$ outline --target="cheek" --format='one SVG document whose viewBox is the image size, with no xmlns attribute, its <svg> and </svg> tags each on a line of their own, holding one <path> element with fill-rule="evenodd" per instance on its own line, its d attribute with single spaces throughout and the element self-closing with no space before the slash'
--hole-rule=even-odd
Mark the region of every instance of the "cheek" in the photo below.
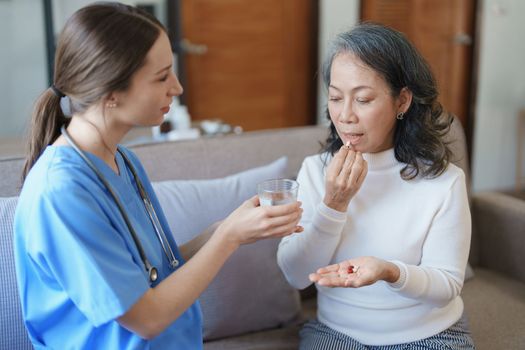
<svg viewBox="0 0 525 350">
<path fill-rule="evenodd" d="M 395 123 L 394 123 L 390 121 L 384 121 L 381 125 L 380 127 L 375 128 L 374 133 L 375 138 L 379 141 L 387 142 L 389 143 L 393 141 L 393 135 L 395 127 Z"/>
<path fill-rule="evenodd" d="M 335 124 L 337 120 L 337 118 L 340 113 L 340 109 L 337 105 L 332 103 L 328 103 L 328 110 L 329 116 L 333 123 Z"/>
</svg>

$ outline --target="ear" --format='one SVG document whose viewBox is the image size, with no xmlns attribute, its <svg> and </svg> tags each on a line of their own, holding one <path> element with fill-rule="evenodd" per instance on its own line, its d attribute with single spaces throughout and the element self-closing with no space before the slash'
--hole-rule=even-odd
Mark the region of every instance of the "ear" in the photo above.
<svg viewBox="0 0 525 350">
<path fill-rule="evenodd" d="M 103 106 L 105 106 L 105 108 L 113 109 L 117 107 L 119 104 L 119 97 L 118 93 L 114 92 L 110 92 L 104 99 L 103 102 Z"/>
<path fill-rule="evenodd" d="M 108 94 L 104 100 L 105 103 L 117 103 L 119 99 L 118 93 L 116 92 L 112 92 Z"/>
<path fill-rule="evenodd" d="M 402 88 L 397 99 L 398 111 L 397 109 L 398 114 L 399 112 L 406 113 L 411 105 L 413 93 L 406 87 L 403 88 Z"/>
</svg>

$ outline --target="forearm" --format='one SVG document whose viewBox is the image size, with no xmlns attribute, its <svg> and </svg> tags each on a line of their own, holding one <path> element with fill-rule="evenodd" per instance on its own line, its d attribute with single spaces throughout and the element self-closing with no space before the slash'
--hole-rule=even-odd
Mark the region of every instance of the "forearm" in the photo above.
<svg viewBox="0 0 525 350">
<path fill-rule="evenodd" d="M 449 269 L 433 267 L 409 265 L 396 262 L 399 267 L 400 275 L 399 279 L 395 282 L 390 284 L 391 287 L 405 297 L 416 299 L 439 306 L 447 303 L 460 294 L 463 284 L 463 280 L 464 272 L 457 269 Z"/>
<path fill-rule="evenodd" d="M 319 268 L 331 263 L 334 253 L 340 241 L 341 233 L 346 222 L 346 213 L 338 213 L 328 210 L 321 204 L 313 216 L 312 221 L 304 226 L 305 231 L 286 238 L 282 240 L 279 246 L 277 257 L 278 263 L 286 278 L 290 284 L 299 289 L 305 288 L 311 283 L 308 277 L 310 273 L 314 272 Z"/>
<path fill-rule="evenodd" d="M 208 241 L 222 221 L 218 221 L 209 227 L 200 234 L 191 240 L 184 244 L 179 247 L 179 251 L 185 261 L 187 261 L 197 253 L 204 245 Z"/>
<path fill-rule="evenodd" d="M 225 239 L 221 232 L 212 236 L 189 261 L 154 288 L 149 289 L 119 321 L 123 326 L 147 339 L 152 338 L 159 334 L 188 309 L 211 282 L 225 262 L 238 246 Z"/>
</svg>

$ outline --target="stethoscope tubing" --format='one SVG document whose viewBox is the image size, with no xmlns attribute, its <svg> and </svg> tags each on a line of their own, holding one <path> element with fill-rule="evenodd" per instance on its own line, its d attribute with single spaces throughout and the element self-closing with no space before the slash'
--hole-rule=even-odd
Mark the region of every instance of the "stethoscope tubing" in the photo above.
<svg viewBox="0 0 525 350">
<path fill-rule="evenodd" d="M 70 136 L 63 125 L 60 131 L 70 145 L 81 157 L 94 172 L 107 189 L 114 200 L 126 224 L 139 253 L 141 259 L 143 263 L 151 284 L 158 279 L 158 270 L 149 262 L 142 245 L 135 230 L 134 229 L 122 203 L 105 177 L 95 165 L 79 147 Z M 124 153 L 118 148 L 119 153 L 121 154 L 134 175 L 135 179 L 143 200 L 146 205 L 152 205 L 143 186 L 134 169 L 131 163 Z M 164 242 L 160 237 L 156 224 L 153 224 L 156 233 L 166 254 L 168 254 Z M 176 263 L 175 268 L 178 264 L 178 261 L 176 260 L 170 247 L 168 245 L 169 252 Z M 148 209 L 146 208 L 151 220 L 153 220 L 152 215 Z M 170 265 L 172 265 L 171 260 L 170 258 Z"/>
</svg>

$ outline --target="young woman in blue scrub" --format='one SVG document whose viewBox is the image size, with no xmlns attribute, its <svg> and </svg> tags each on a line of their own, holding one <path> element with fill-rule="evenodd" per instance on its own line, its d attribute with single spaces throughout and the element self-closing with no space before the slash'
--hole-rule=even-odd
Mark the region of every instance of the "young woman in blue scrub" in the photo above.
<svg viewBox="0 0 525 350">
<path fill-rule="evenodd" d="M 183 90 L 172 70 L 172 52 L 166 31 L 156 19 L 136 8 L 116 3 L 99 3 L 80 9 L 67 22 L 60 36 L 56 52 L 54 82 L 38 99 L 33 115 L 29 154 L 24 169 L 24 182 L 15 217 L 15 248 L 17 275 L 24 320 L 34 348 L 70 349 L 202 349 L 201 314 L 197 298 L 208 285 L 228 258 L 240 245 L 271 237 L 281 237 L 303 228 L 297 226 L 302 210 L 299 203 L 261 208 L 257 197 L 250 198 L 217 226 L 210 238 L 192 258 L 185 262 L 169 231 L 168 225 L 143 168 L 135 154 L 118 144 L 130 129 L 136 126 L 151 126 L 160 124 L 174 96 L 180 95 Z M 66 119 L 60 103 L 69 105 L 72 117 Z"/>
</svg>

